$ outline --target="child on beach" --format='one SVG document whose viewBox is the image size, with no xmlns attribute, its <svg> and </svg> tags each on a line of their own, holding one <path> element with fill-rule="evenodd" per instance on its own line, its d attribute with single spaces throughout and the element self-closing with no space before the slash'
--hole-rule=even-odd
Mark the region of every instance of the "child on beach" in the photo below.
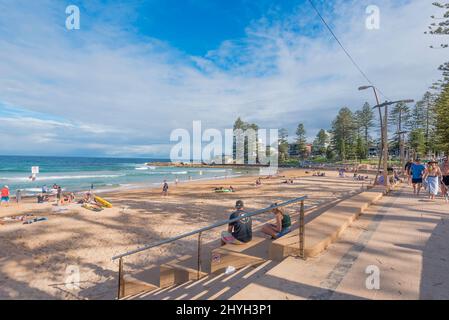
<svg viewBox="0 0 449 320">
<path fill-rule="evenodd" d="M 6 184 L 1 190 L 1 197 L 0 204 L 2 207 L 5 202 L 7 207 L 8 206 L 10 198 L 10 195 L 9 188 Z"/>
<path fill-rule="evenodd" d="M 250 242 L 252 239 L 252 221 L 251 217 L 244 217 L 237 221 L 229 223 L 227 231 L 223 231 L 221 237 L 221 241 L 222 245 L 229 244 L 241 244 Z M 231 220 L 242 216 L 246 213 L 244 210 L 244 204 L 242 200 L 238 200 L 235 205 L 236 211 L 231 214 L 229 219 Z"/>
<path fill-rule="evenodd" d="M 264 233 L 270 235 L 273 239 L 277 239 L 287 234 L 291 231 L 291 219 L 289 215 L 284 213 L 281 209 L 277 208 L 273 208 L 271 212 L 275 215 L 276 223 L 274 224 L 267 224 L 263 226 L 262 231 Z M 271 205 L 276 207 L 276 204 Z"/>
</svg>

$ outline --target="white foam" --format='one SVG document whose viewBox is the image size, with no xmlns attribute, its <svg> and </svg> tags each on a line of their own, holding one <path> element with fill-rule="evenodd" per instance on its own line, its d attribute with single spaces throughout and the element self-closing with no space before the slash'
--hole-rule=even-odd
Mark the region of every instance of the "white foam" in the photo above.
<svg viewBox="0 0 449 320">
<path fill-rule="evenodd" d="M 188 171 L 180 171 L 178 172 L 172 172 L 170 173 L 175 175 L 177 174 L 180 175 L 188 174 Z"/>
<path fill-rule="evenodd" d="M 66 175 L 62 176 L 40 176 L 38 175 L 35 181 L 59 180 L 77 180 L 84 179 L 105 178 L 114 178 L 119 177 L 125 175 L 76 175 L 70 176 Z M 7 178 L 1 178 L 0 180 L 13 181 L 11 182 L 18 181 L 16 182 L 31 181 L 28 177 L 9 177 Z"/>
</svg>

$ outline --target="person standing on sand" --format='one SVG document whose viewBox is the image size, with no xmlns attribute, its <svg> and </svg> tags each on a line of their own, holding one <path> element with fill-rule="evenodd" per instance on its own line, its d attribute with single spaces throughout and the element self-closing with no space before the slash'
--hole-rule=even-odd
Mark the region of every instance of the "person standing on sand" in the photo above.
<svg viewBox="0 0 449 320">
<path fill-rule="evenodd" d="M 62 189 L 59 185 L 57 188 L 57 197 L 56 195 L 57 201 L 57 205 L 59 206 L 62 202 Z"/>
<path fill-rule="evenodd" d="M 169 187 L 167 182 L 165 179 L 164 182 L 162 190 L 162 195 L 164 196 L 168 196 L 168 191 Z"/>
<path fill-rule="evenodd" d="M 3 206 L 3 203 L 6 203 L 6 206 L 8 206 L 10 199 L 10 195 L 9 188 L 6 184 L 1 190 L 1 196 L 0 205 Z"/>
<path fill-rule="evenodd" d="M 17 189 L 16 192 L 16 201 L 17 205 L 19 205 L 21 201 L 22 195 L 22 191 L 19 189 Z"/>
<path fill-rule="evenodd" d="M 411 172 L 412 178 L 412 182 L 414 193 L 415 195 L 419 195 L 422 187 L 423 179 L 423 175 L 426 169 L 426 167 L 422 164 L 420 159 L 418 158 L 415 163 L 413 163 L 410 170 Z"/>
<path fill-rule="evenodd" d="M 231 214 L 229 219 L 231 220 L 239 217 L 243 217 L 240 220 L 229 223 L 227 231 L 223 231 L 221 237 L 221 241 L 222 245 L 229 244 L 242 244 L 250 242 L 252 239 L 252 221 L 251 217 L 244 217 L 245 213 L 244 208 L 244 204 L 242 200 L 237 200 L 235 207 L 236 211 Z"/>
</svg>

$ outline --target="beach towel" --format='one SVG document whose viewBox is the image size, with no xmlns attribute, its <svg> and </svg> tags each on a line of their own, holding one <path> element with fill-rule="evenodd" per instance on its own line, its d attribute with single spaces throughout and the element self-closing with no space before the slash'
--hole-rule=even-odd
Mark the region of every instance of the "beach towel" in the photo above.
<svg viewBox="0 0 449 320">
<path fill-rule="evenodd" d="M 438 177 L 429 176 L 426 180 L 427 184 L 427 188 L 430 194 L 437 195 L 438 195 L 439 191 L 439 182 Z"/>
</svg>

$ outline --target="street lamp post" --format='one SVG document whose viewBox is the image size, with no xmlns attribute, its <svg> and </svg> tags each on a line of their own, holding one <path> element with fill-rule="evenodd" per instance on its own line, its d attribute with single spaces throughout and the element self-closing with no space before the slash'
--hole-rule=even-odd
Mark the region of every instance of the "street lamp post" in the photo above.
<svg viewBox="0 0 449 320">
<path fill-rule="evenodd" d="M 405 143 L 403 135 L 407 133 L 409 131 L 399 131 L 397 133 L 399 137 L 400 158 L 400 162 L 402 170 L 404 168 L 405 148 Z"/>
<path fill-rule="evenodd" d="M 415 101 L 412 99 L 405 99 L 407 100 L 402 100 L 390 102 L 387 101 L 381 104 L 376 105 L 373 109 L 376 108 L 380 108 L 384 107 L 384 114 L 383 133 L 383 159 L 384 157 L 383 166 L 383 170 L 384 184 L 387 189 L 389 184 L 388 177 L 388 123 L 388 106 L 393 104 L 402 103 L 411 103 Z"/>
<path fill-rule="evenodd" d="M 374 184 L 378 183 L 377 182 L 380 169 L 382 161 L 384 146 L 384 130 L 382 116 L 380 108 L 379 109 L 379 118 L 381 130 L 380 146 L 378 163 L 375 180 L 374 179 Z M 371 88 L 373 89 L 377 105 L 381 105 L 380 104 L 377 92 L 375 86 L 370 85 L 372 86 L 362 86 L 357 89 L 360 90 L 365 90 Z"/>
</svg>

